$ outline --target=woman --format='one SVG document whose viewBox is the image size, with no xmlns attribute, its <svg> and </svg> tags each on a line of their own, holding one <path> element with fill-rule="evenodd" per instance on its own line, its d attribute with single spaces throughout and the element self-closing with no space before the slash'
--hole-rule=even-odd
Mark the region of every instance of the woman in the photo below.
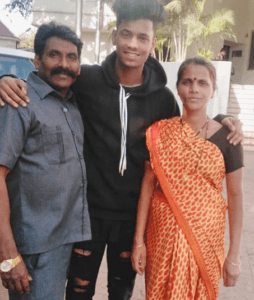
<svg viewBox="0 0 254 300">
<path fill-rule="evenodd" d="M 183 116 L 157 122 L 147 130 L 147 143 L 150 154 L 150 162 L 146 162 L 146 166 L 138 208 L 137 221 L 132 258 L 133 268 L 142 275 L 146 266 L 146 299 L 152 300 L 167 299 L 206 299 L 212 300 L 218 298 L 218 285 L 223 273 L 224 286 L 235 286 L 240 272 L 240 245 L 243 223 L 243 168 L 242 147 L 230 145 L 226 139 L 228 130 L 215 121 L 208 118 L 206 108 L 209 100 L 213 97 L 216 87 L 216 71 L 211 63 L 200 57 L 192 57 L 183 62 L 179 69 L 177 85 L 178 93 L 183 103 Z M 228 207 L 229 218 L 230 246 L 226 259 L 224 259 L 224 248 L 225 214 Z M 222 181 L 226 174 L 226 178 L 228 205 L 222 196 Z"/>
</svg>

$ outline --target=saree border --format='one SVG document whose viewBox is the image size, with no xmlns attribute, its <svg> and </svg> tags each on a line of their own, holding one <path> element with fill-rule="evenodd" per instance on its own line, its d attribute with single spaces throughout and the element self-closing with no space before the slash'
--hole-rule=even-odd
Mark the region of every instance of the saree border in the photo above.
<svg viewBox="0 0 254 300">
<path fill-rule="evenodd" d="M 184 233 L 193 252 L 201 274 L 201 276 L 206 287 L 210 300 L 216 300 L 215 292 L 211 281 L 207 272 L 206 267 L 202 253 L 199 245 L 191 229 L 180 208 L 175 200 L 174 196 L 171 191 L 165 178 L 166 177 L 164 171 L 161 166 L 159 162 L 159 157 L 158 152 L 156 148 L 156 141 L 159 135 L 160 125 L 157 123 L 150 128 L 150 133 L 148 130 L 147 141 L 149 148 L 154 150 L 154 157 L 155 164 L 153 165 L 165 196 L 174 214 L 177 221 Z"/>
</svg>

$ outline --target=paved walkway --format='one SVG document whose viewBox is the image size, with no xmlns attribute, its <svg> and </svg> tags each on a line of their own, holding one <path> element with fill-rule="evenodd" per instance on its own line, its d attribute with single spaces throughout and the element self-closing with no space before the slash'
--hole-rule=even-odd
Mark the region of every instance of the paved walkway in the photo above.
<svg viewBox="0 0 254 300">
<path fill-rule="evenodd" d="M 245 150 L 245 171 L 244 178 L 245 220 L 242 244 L 242 252 L 241 256 L 242 264 L 242 272 L 238 284 L 235 288 L 226 288 L 221 284 L 219 300 L 254 300 L 254 151 L 249 151 Z M 97 285 L 95 300 L 108 300 L 106 287 L 107 281 L 106 279 L 107 275 L 107 270 L 105 256 L 101 267 Z M 133 295 L 132 300 L 145 300 L 144 283 L 144 277 L 137 276 L 135 288 Z M 0 300 L 9 300 L 5 289 L 0 286 Z M 178 299 L 181 300 L 188 300 L 186 299 Z"/>
</svg>

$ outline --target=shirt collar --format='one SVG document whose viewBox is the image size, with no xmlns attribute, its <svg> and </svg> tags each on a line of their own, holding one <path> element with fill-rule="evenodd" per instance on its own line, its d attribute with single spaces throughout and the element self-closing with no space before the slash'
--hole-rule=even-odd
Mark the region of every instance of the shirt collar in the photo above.
<svg viewBox="0 0 254 300">
<path fill-rule="evenodd" d="M 67 93 L 67 96 L 64 100 L 62 97 L 60 93 L 53 88 L 47 83 L 38 76 L 38 72 L 36 71 L 34 71 L 30 73 L 27 79 L 27 83 L 31 85 L 34 88 L 41 99 L 42 100 L 46 98 L 49 94 L 53 93 L 59 97 L 63 100 L 68 101 L 66 100 L 71 100 L 71 99 L 73 96 L 74 95 L 72 91 L 69 89 Z"/>
</svg>

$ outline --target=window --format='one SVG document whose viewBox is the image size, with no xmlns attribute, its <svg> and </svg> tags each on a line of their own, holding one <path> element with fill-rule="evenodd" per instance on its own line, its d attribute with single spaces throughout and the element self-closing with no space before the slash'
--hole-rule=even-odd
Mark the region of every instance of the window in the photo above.
<svg viewBox="0 0 254 300">
<path fill-rule="evenodd" d="M 235 50 L 233 51 L 232 52 L 232 57 L 242 57 L 242 50 Z"/>
</svg>

